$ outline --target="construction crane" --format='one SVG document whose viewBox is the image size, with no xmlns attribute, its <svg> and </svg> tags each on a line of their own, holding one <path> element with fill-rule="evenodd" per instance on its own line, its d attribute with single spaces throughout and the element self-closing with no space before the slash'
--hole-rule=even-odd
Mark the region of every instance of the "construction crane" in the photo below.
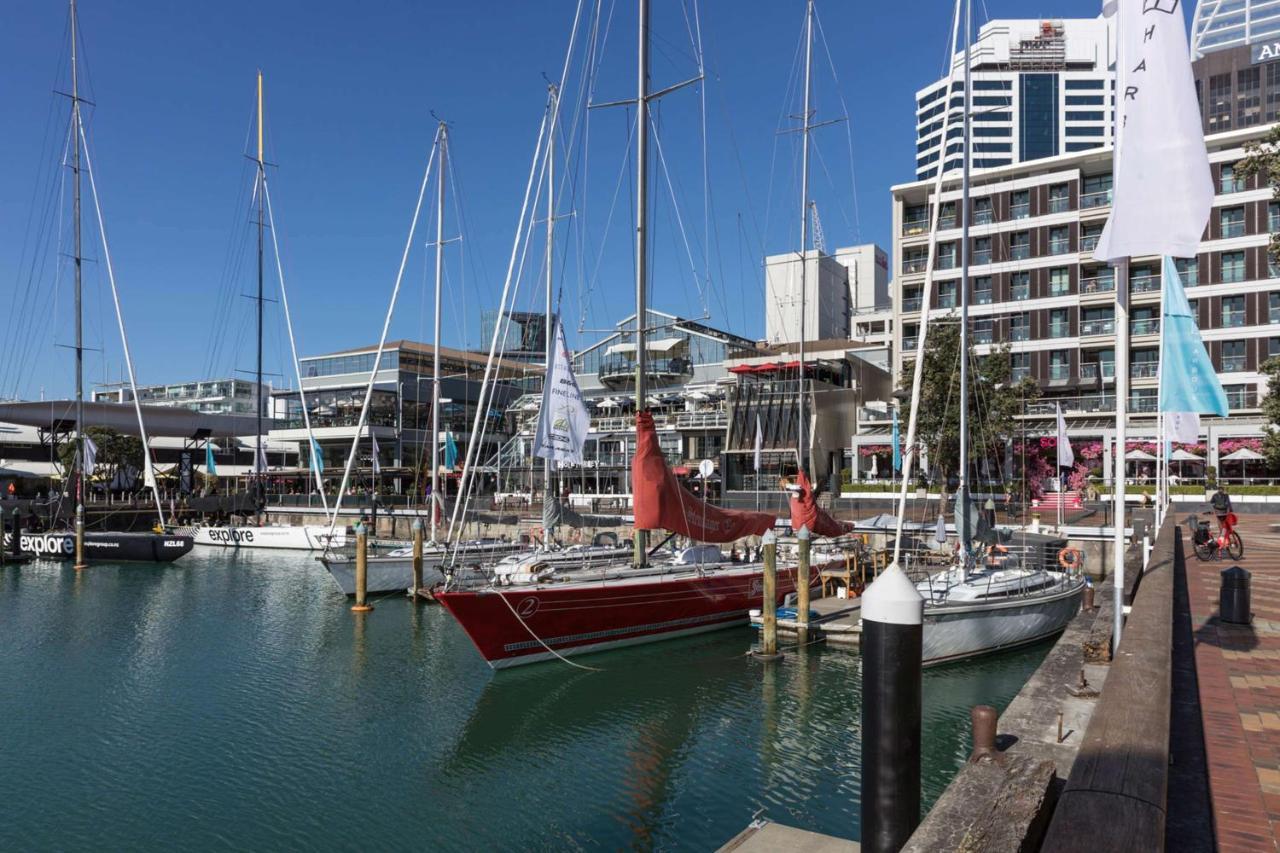
<svg viewBox="0 0 1280 853">
<path fill-rule="evenodd" d="M 819 217 L 816 201 L 810 201 L 809 205 L 812 217 L 812 238 L 814 247 L 820 255 L 826 253 L 824 235 Z"/>
</svg>

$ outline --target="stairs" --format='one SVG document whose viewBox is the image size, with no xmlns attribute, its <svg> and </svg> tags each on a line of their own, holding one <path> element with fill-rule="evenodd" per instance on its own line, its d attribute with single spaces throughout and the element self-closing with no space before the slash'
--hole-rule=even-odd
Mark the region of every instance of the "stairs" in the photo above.
<svg viewBox="0 0 1280 853">
<path fill-rule="evenodd" d="M 1042 510 L 1046 509 L 1056 511 L 1060 505 L 1065 510 L 1083 510 L 1083 503 L 1081 494 L 1079 490 L 1070 490 L 1063 492 L 1048 492 L 1043 498 L 1033 501 L 1033 508 Z"/>
</svg>

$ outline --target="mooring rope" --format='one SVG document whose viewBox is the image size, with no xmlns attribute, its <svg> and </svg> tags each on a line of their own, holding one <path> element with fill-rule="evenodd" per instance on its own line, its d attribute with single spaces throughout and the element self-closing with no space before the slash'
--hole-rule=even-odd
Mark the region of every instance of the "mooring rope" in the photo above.
<svg viewBox="0 0 1280 853">
<path fill-rule="evenodd" d="M 502 591 L 495 592 L 524 628 L 539 644 L 556 658 L 569 665 L 586 671 L 597 672 L 604 672 L 605 670 L 580 664 L 572 661 L 557 652 L 544 642 L 528 625 L 506 598 Z"/>
</svg>

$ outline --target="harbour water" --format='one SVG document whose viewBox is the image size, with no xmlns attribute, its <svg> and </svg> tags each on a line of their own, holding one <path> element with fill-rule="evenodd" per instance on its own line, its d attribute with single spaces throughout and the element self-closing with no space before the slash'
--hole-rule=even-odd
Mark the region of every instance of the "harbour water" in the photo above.
<svg viewBox="0 0 1280 853">
<path fill-rule="evenodd" d="M 811 646 L 770 667 L 743 655 L 755 638 L 747 628 L 585 658 L 603 672 L 585 672 L 557 663 L 492 674 L 445 612 L 396 597 L 378 600 L 375 613 L 355 618 L 323 569 L 310 555 L 199 550 L 169 567 L 95 565 L 79 576 L 65 563 L 0 568 L 0 799 L 0 849 L 307 849 L 713 849 L 744 827 L 758 810 L 780 822 L 844 837 L 858 837 L 860 662 L 857 654 Z M 924 799 L 936 799 L 968 753 L 968 709 L 979 702 L 1004 707 L 1048 649 L 1043 645 L 925 673 Z"/>
</svg>

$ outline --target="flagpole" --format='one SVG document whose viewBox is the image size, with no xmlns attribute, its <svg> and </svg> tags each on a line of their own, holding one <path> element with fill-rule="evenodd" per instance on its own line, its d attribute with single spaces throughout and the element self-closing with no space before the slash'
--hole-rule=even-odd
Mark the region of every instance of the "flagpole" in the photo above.
<svg viewBox="0 0 1280 853">
<path fill-rule="evenodd" d="M 1116 344 L 1115 351 L 1116 447 L 1117 465 L 1115 469 L 1113 567 L 1115 593 L 1113 635 L 1113 651 L 1120 645 L 1124 619 L 1124 581 L 1126 540 L 1125 535 L 1127 427 L 1127 403 L 1129 380 L 1129 338 L 1130 330 L 1128 316 L 1130 258 L 1123 258 L 1117 268 L 1115 312 Z"/>
</svg>

